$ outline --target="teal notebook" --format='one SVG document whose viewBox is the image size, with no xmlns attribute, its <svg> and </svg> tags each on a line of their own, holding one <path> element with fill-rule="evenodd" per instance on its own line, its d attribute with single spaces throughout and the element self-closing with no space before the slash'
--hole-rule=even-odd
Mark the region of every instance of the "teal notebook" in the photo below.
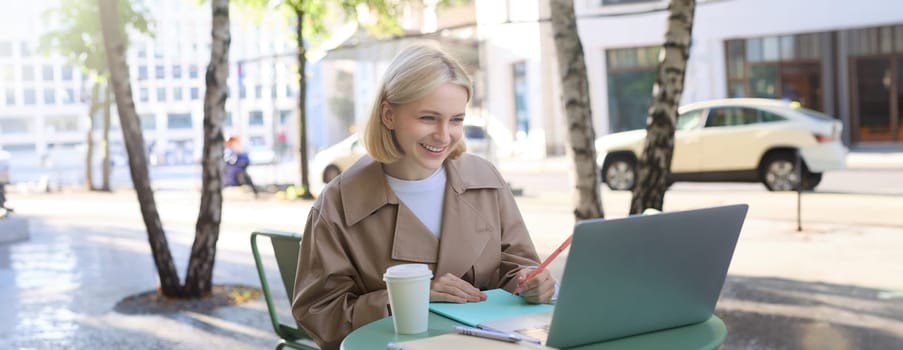
<svg viewBox="0 0 903 350">
<path fill-rule="evenodd" d="M 429 306 L 430 311 L 467 325 L 475 327 L 484 322 L 494 320 L 530 314 L 538 313 L 553 312 L 554 305 L 547 304 L 530 304 L 524 301 L 520 296 L 516 296 L 502 289 L 494 289 L 483 292 L 487 295 L 487 300 L 480 302 L 475 302 L 462 304 L 454 303 L 430 303 Z"/>
</svg>

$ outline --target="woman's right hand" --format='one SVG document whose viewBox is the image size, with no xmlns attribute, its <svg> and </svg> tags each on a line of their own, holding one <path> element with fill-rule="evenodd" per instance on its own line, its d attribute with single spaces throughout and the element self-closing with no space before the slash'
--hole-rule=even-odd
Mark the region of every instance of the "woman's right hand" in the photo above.
<svg viewBox="0 0 903 350">
<path fill-rule="evenodd" d="M 482 301 L 486 299 L 486 295 L 469 283 L 450 273 L 449 273 L 434 279 L 431 283 L 430 294 L 430 302 L 445 302 L 462 303 Z"/>
</svg>

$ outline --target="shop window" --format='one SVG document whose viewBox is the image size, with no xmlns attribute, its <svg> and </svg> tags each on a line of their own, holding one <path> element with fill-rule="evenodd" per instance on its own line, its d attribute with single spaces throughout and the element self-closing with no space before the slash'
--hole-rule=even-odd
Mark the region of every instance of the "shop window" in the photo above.
<svg viewBox="0 0 903 350">
<path fill-rule="evenodd" d="M 615 132 L 645 128 L 648 111 L 651 101 L 652 89 L 657 76 L 657 58 L 661 47 L 643 47 L 639 48 L 615 49 L 606 51 L 607 63 L 607 71 L 609 132 Z"/>
</svg>

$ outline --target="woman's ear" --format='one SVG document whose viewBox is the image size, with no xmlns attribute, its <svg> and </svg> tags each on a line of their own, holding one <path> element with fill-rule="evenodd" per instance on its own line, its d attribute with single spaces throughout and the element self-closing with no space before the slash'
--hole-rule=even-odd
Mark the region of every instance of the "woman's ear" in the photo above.
<svg viewBox="0 0 903 350">
<path fill-rule="evenodd" d="M 387 129 L 392 130 L 394 129 L 394 112 L 391 105 L 387 102 L 383 101 L 380 106 L 380 117 L 383 124 Z"/>
</svg>

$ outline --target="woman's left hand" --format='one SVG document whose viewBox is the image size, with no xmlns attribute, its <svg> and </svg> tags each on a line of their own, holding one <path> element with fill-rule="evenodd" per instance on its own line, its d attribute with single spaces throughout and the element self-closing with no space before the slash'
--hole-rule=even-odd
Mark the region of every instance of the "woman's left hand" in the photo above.
<svg viewBox="0 0 903 350">
<path fill-rule="evenodd" d="M 552 302 L 552 298 L 555 292 L 555 287 L 556 281 L 547 270 L 543 270 L 533 278 L 528 281 L 524 282 L 528 274 L 534 270 L 530 268 L 524 268 L 519 272 L 517 277 L 519 293 L 517 293 L 529 303 L 537 304 L 542 303 L 548 304 Z"/>
</svg>

